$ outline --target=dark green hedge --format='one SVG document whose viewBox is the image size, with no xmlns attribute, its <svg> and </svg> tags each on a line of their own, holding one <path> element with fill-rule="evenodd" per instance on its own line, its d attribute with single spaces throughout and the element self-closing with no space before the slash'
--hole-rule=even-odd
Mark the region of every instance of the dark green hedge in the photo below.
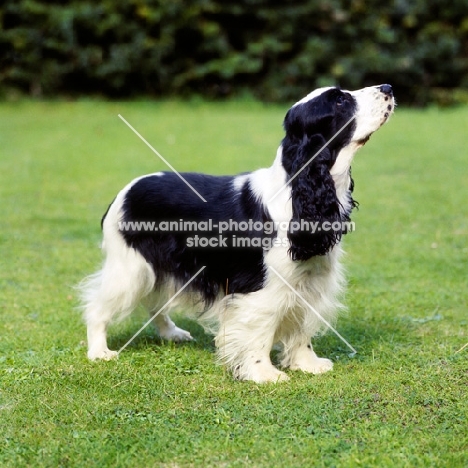
<svg viewBox="0 0 468 468">
<path fill-rule="evenodd" d="M 117 97 L 145 95 L 166 96 L 200 94 L 210 97 L 230 96 L 246 90 L 262 100 L 293 100 L 317 86 L 337 84 L 350 89 L 389 81 L 394 86 L 400 102 L 423 104 L 435 100 L 450 101 L 468 94 L 468 0 L 315 0 L 294 1 L 238 0 L 173 0 L 85 1 L 5 0 L 0 15 L 0 89 L 4 94 L 14 88 L 36 95 L 53 96 L 59 94 L 76 95 L 88 93 Z"/>
</svg>

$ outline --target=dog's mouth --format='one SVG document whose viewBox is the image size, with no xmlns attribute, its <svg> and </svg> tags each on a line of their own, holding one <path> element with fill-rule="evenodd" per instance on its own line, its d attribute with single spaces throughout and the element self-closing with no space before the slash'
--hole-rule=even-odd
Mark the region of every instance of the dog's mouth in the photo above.
<svg viewBox="0 0 468 468">
<path fill-rule="evenodd" d="M 396 104 L 396 103 L 393 97 L 392 99 L 391 97 L 390 102 L 387 106 L 386 113 L 385 111 L 384 116 L 383 123 L 386 123 L 389 119 L 395 110 Z M 387 97 L 385 100 L 387 101 Z"/>
<path fill-rule="evenodd" d="M 364 146 L 370 138 L 372 134 L 369 134 L 369 135 L 357 141 L 357 144 L 360 146 Z"/>
</svg>

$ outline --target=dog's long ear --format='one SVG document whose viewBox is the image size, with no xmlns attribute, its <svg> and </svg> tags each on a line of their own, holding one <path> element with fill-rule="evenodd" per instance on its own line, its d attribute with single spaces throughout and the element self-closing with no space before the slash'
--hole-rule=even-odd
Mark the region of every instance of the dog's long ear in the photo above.
<svg viewBox="0 0 468 468">
<path fill-rule="evenodd" d="M 336 193 L 335 184 L 329 171 L 336 157 L 328 147 L 316 154 L 325 144 L 324 138 L 319 135 L 304 136 L 302 142 L 289 148 L 290 152 L 296 152 L 288 155 L 291 165 L 289 174 L 292 197 L 292 210 L 293 214 L 290 225 L 288 235 L 290 242 L 289 252 L 293 260 L 306 260 L 313 256 L 324 255 L 335 245 L 339 242 L 342 236 L 340 206 Z"/>
</svg>

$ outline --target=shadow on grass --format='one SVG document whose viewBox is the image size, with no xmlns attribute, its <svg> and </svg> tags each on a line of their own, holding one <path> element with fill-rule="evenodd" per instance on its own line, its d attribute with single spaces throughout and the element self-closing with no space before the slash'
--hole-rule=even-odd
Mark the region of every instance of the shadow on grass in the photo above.
<svg viewBox="0 0 468 468">
<path fill-rule="evenodd" d="M 370 320 L 343 319 L 338 322 L 337 329 L 342 336 L 357 350 L 356 358 L 364 361 L 371 358 L 373 350 L 385 346 L 392 349 L 416 345 L 420 339 L 415 330 L 415 324 L 407 321 L 398 319 L 381 320 L 377 318 Z M 330 329 L 324 335 L 312 339 L 315 352 L 320 356 L 336 359 L 347 359 L 352 357 L 352 350 L 337 336 Z M 178 343 L 175 346 L 189 346 L 200 350 L 204 350 L 215 353 L 214 337 L 210 334 L 205 332 L 202 326 L 192 319 L 176 315 L 174 321 L 178 327 L 190 332 L 195 341 Z M 160 338 L 152 325 L 148 325 L 129 345 L 127 349 L 141 350 L 162 346 L 166 343 Z M 111 329 L 108 338 L 110 349 L 119 350 L 130 340 L 144 322 L 138 325 L 123 324 L 115 329 Z M 275 346 L 271 354 L 273 362 L 278 363 L 278 351 Z"/>
<path fill-rule="evenodd" d="M 414 324 L 396 318 L 387 320 L 379 320 L 378 318 L 371 320 L 353 320 L 349 319 L 338 322 L 337 331 L 357 350 L 357 357 L 364 359 L 372 355 L 373 350 L 385 345 L 394 349 L 409 346 L 414 346 L 420 339 L 415 330 Z M 313 339 L 314 349 L 319 356 L 339 356 L 348 357 L 353 351 L 330 330 L 323 336 Z"/>
<path fill-rule="evenodd" d="M 176 316 L 174 320 L 177 326 L 189 332 L 194 339 L 193 341 L 177 343 L 177 346 L 189 346 L 205 350 L 214 351 L 214 347 L 213 336 L 205 332 L 203 328 L 196 321 L 183 317 Z M 157 333 L 153 325 L 149 324 L 138 336 L 134 338 L 128 346 L 128 349 L 141 349 L 150 348 L 156 346 L 162 346 L 166 341 L 161 339 Z M 116 331 L 111 329 L 108 335 L 108 341 L 110 349 L 119 350 L 128 342 L 139 329 L 143 323 L 139 326 L 119 325 Z"/>
</svg>

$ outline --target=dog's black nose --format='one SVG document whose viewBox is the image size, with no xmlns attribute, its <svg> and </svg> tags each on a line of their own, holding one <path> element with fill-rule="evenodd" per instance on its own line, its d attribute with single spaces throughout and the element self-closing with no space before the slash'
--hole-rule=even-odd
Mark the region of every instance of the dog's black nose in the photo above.
<svg viewBox="0 0 468 468">
<path fill-rule="evenodd" d="M 392 86 L 388 84 L 384 84 L 379 87 L 380 91 L 386 95 L 390 96 L 394 95 L 393 94 Z"/>
</svg>

